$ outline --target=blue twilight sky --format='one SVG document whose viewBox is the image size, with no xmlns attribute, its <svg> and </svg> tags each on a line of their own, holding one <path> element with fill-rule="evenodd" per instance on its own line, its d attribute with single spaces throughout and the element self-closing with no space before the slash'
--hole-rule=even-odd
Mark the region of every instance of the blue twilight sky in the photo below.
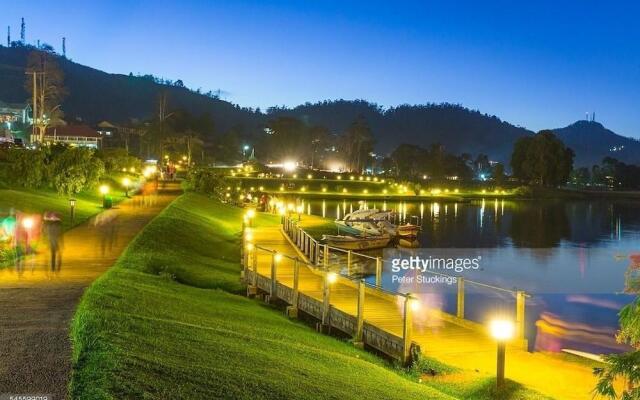
<svg viewBox="0 0 640 400">
<path fill-rule="evenodd" d="M 113 73 L 149 73 L 171 79 L 182 79 L 188 87 L 226 91 L 224 98 L 244 106 L 293 105 L 327 99 L 366 99 L 388 107 L 404 103 L 453 102 L 497 116 L 512 123 L 536 130 L 564 126 L 595 110 L 597 120 L 622 135 L 640 137 L 640 2 L 636 1 L 316 1 L 175 1 L 151 0 L 109 1 L 29 0 L 3 3 L 0 24 L 11 25 L 14 40 L 19 36 L 20 17 L 26 17 L 28 42 L 39 39 L 61 49 L 61 36 L 67 36 L 67 55 L 77 62 Z"/>
</svg>

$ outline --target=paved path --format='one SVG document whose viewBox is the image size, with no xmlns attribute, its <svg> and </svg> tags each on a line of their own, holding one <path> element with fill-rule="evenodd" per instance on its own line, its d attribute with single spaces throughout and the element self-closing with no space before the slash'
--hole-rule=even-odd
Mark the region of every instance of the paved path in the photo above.
<svg viewBox="0 0 640 400">
<path fill-rule="evenodd" d="M 476 371 L 490 375 L 495 375 L 496 365 L 496 343 L 485 334 L 443 320 L 423 307 L 414 312 L 413 340 L 419 344 L 423 354 L 468 371 Z M 592 397 L 591 392 L 596 382 L 590 367 L 551 355 L 527 352 L 516 346 L 509 346 L 507 351 L 506 374 L 507 378 L 520 383 L 556 399 L 584 400 Z M 402 337 L 402 301 L 395 302 L 383 297 L 367 295 L 365 299 L 364 320 L 400 337 Z M 252 228 L 253 241 L 256 245 L 293 257 L 302 256 L 286 239 L 278 226 Z M 331 287 L 331 303 L 333 307 L 352 315 L 356 315 L 357 291 L 352 285 L 342 284 L 340 280 Z M 322 278 L 308 267 L 300 268 L 299 287 L 300 292 L 320 300 L 322 299 Z M 293 287 L 293 262 L 285 257 L 278 265 L 277 280 L 289 287 Z M 266 252 L 258 251 L 258 274 L 269 277 L 271 273 L 271 255 Z"/>
<path fill-rule="evenodd" d="M 65 399 L 71 366 L 71 346 L 69 338 L 69 326 L 76 307 L 85 289 L 114 263 L 129 243 L 146 224 L 180 194 L 179 184 L 171 183 L 155 197 L 147 197 L 146 205 L 139 196 L 121 203 L 114 208 L 80 225 L 65 233 L 61 270 L 52 272 L 47 248 L 31 260 L 27 260 L 21 269 L 11 268 L 0 269 L 0 393 L 29 394 L 50 394 L 56 400 Z"/>
</svg>

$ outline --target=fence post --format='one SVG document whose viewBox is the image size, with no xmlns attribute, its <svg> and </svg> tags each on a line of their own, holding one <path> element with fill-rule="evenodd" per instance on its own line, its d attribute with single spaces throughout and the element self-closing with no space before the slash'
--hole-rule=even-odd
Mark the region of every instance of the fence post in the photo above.
<svg viewBox="0 0 640 400">
<path fill-rule="evenodd" d="M 271 267 L 271 281 L 269 297 L 270 296 L 269 302 L 273 302 L 276 300 L 277 294 L 277 256 L 277 252 L 273 252 L 272 254 Z"/>
<path fill-rule="evenodd" d="M 464 320 L 465 308 L 465 285 L 464 278 L 458 276 L 457 287 L 457 317 Z"/>
<path fill-rule="evenodd" d="M 296 257 L 294 260 L 294 267 L 293 286 L 293 290 L 292 297 L 291 306 L 287 307 L 287 315 L 291 318 L 296 318 L 298 314 L 298 309 L 299 287 L 299 259 Z"/>
<path fill-rule="evenodd" d="M 323 272 L 323 301 L 322 324 L 322 332 L 329 332 L 330 314 L 330 283 L 328 279 L 328 271 L 326 268 Z"/>
<path fill-rule="evenodd" d="M 352 252 L 353 251 L 349 250 L 347 252 L 347 276 L 351 276 L 352 255 Z"/>
<path fill-rule="evenodd" d="M 361 279 L 358 284 L 358 290 L 357 313 L 357 319 L 356 330 L 354 340 L 355 345 L 361 345 L 363 341 L 363 334 L 364 312 L 365 290 L 365 279 Z"/>
<path fill-rule="evenodd" d="M 376 276 L 375 283 L 376 281 L 376 286 L 379 287 L 381 286 L 382 270 L 382 260 L 380 257 L 376 257 Z"/>
<path fill-rule="evenodd" d="M 323 265 L 325 269 L 327 269 L 329 265 L 329 248 L 327 244 L 324 244 Z"/>
<path fill-rule="evenodd" d="M 413 325 L 412 306 L 413 296 L 408 292 L 405 296 L 404 308 L 403 323 L 403 363 L 406 364 L 410 361 L 411 355 L 412 331 Z"/>
<path fill-rule="evenodd" d="M 517 335 L 518 339 L 525 340 L 525 301 L 526 295 L 524 291 L 516 291 L 516 323 Z"/>
<path fill-rule="evenodd" d="M 254 248 L 253 259 L 253 280 L 252 285 L 255 287 L 253 288 L 257 287 L 258 267 L 258 248 Z"/>
</svg>

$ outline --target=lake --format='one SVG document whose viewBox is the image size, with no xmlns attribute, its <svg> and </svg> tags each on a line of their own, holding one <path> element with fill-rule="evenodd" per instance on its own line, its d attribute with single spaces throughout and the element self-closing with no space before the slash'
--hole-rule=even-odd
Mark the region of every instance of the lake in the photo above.
<svg viewBox="0 0 640 400">
<path fill-rule="evenodd" d="M 595 201 L 553 200 L 535 201 L 490 199 L 456 203 L 372 201 L 315 199 L 305 201 L 304 212 L 333 219 L 361 207 L 384 209 L 398 211 L 400 221 L 411 221 L 420 225 L 422 229 L 417 242 L 412 245 L 418 252 L 435 253 L 448 249 L 482 254 L 486 268 L 466 274 L 464 278 L 504 288 L 527 291 L 526 326 L 527 336 L 531 350 L 557 351 L 566 348 L 597 353 L 619 352 L 628 349 L 615 342 L 615 333 L 618 327 L 618 310 L 633 299 L 625 291 L 625 274 L 631 270 L 630 255 L 640 252 L 640 202 L 599 200 Z M 484 323 L 492 311 L 515 310 L 513 295 L 466 284 L 465 317 Z M 426 302 L 455 314 L 456 306 L 455 288 L 445 287 L 437 289 L 420 287 L 394 282 L 390 265 L 384 264 L 382 284 L 385 289 L 416 293 Z M 375 267 L 363 262 L 358 272 L 371 283 L 375 281 Z"/>
</svg>

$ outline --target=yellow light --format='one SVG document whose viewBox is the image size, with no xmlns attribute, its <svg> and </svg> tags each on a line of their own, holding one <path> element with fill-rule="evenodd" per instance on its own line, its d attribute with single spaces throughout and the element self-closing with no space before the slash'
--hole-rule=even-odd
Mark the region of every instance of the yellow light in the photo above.
<svg viewBox="0 0 640 400">
<path fill-rule="evenodd" d="M 284 187 L 281 186 L 279 190 L 282 191 L 284 191 Z"/>
<path fill-rule="evenodd" d="M 455 188 L 454 193 L 458 193 L 459 191 L 459 189 L 456 189 Z"/>
<path fill-rule="evenodd" d="M 236 173 L 235 175 L 235 172 L 231 172 L 231 176 L 234 177 L 235 177 Z"/>
<path fill-rule="evenodd" d="M 425 192 L 424 190 L 420 190 L 420 194 L 422 195 L 426 193 Z"/>
<path fill-rule="evenodd" d="M 255 210 L 253 209 L 249 209 L 246 214 L 248 218 L 254 218 L 256 214 Z"/>
<path fill-rule="evenodd" d="M 350 180 L 354 180 L 356 178 L 354 176 L 350 176 Z"/>
<path fill-rule="evenodd" d="M 303 213 L 304 211 L 304 207 L 301 205 L 300 204 L 297 208 L 297 212 L 299 213 Z"/>
<path fill-rule="evenodd" d="M 242 194 L 240 194 L 239 197 L 240 200 L 243 200 L 245 196 Z"/>
<path fill-rule="evenodd" d="M 449 193 L 449 189 L 445 189 L 444 191 L 445 193 Z"/>
<path fill-rule="evenodd" d="M 327 280 L 329 284 L 332 284 L 336 282 L 338 277 L 336 273 L 332 272 L 329 272 L 327 275 Z"/>
<path fill-rule="evenodd" d="M 246 246 L 246 248 L 248 251 L 252 251 L 254 247 L 254 246 L 252 243 L 248 243 Z"/>
<path fill-rule="evenodd" d="M 123 184 L 126 188 L 127 187 L 129 186 L 131 182 L 130 182 L 129 178 L 126 178 L 126 176 L 123 180 Z"/>
<path fill-rule="evenodd" d="M 322 188 L 322 192 L 327 192 L 327 189 L 326 188 Z"/>
<path fill-rule="evenodd" d="M 99 190 L 102 195 L 106 195 L 109 191 L 109 187 L 106 185 L 101 185 L 99 188 Z"/>
<path fill-rule="evenodd" d="M 430 192 L 434 195 L 437 195 L 441 193 L 441 190 L 439 189 L 434 189 Z"/>
<path fill-rule="evenodd" d="M 22 225 L 25 229 L 29 230 L 33 227 L 34 223 L 33 219 L 31 217 L 27 217 L 22 220 Z"/>
<path fill-rule="evenodd" d="M 182 160 L 186 161 L 187 160 L 187 156 L 184 156 L 183 155 Z"/>
<path fill-rule="evenodd" d="M 255 187 L 251 186 L 253 187 L 250 187 L 250 191 L 255 191 Z"/>
<path fill-rule="evenodd" d="M 275 253 L 274 256 L 274 260 L 277 264 L 278 263 L 282 260 L 282 255 L 278 253 Z"/>
<path fill-rule="evenodd" d="M 126 172 L 128 170 L 126 168 L 122 168 L 122 172 Z"/>
<path fill-rule="evenodd" d="M 371 181 L 371 177 L 367 177 L 366 179 L 367 181 Z"/>
<path fill-rule="evenodd" d="M 484 194 L 486 193 L 486 190 L 484 189 L 480 192 Z"/>
<path fill-rule="evenodd" d="M 313 175 L 309 174 L 307 176 L 308 179 L 312 179 L 313 177 Z"/>
<path fill-rule="evenodd" d="M 284 207 L 283 207 L 279 209 L 279 214 L 281 215 L 285 215 L 286 213 L 286 209 L 285 211 Z"/>
<path fill-rule="evenodd" d="M 301 187 L 301 191 L 304 192 L 306 191 L 306 189 L 303 185 L 303 187 Z"/>
<path fill-rule="evenodd" d="M 502 189 L 501 194 L 506 194 L 506 192 L 507 191 L 503 190 Z"/>
<path fill-rule="evenodd" d="M 373 180 L 375 181 L 373 182 L 378 182 L 378 178 L 376 177 L 375 176 Z"/>
<path fill-rule="evenodd" d="M 337 177 L 338 180 L 341 180 L 342 178 L 341 174 L 340 176 L 339 174 Z"/>
<path fill-rule="evenodd" d="M 164 157 L 165 159 L 169 159 L 169 155 L 165 155 Z"/>
<path fill-rule="evenodd" d="M 493 338 L 500 341 L 505 341 L 510 339 L 513 337 L 515 329 L 514 325 L 511 321 L 505 320 L 492 320 L 489 326 L 490 332 Z"/>
<path fill-rule="evenodd" d="M 287 207 L 289 211 L 293 211 L 295 208 L 294 204 L 293 203 L 289 203 L 287 206 Z"/>
<path fill-rule="evenodd" d="M 411 310 L 415 312 L 416 311 L 420 310 L 421 306 L 421 304 L 419 300 L 415 298 L 411 298 L 410 300 L 410 304 Z"/>
<path fill-rule="evenodd" d="M 345 193 L 347 193 L 348 192 L 346 188 L 344 188 L 342 192 Z"/>
<path fill-rule="evenodd" d="M 385 179 L 383 179 L 382 178 L 381 183 L 385 183 Z"/>
<path fill-rule="evenodd" d="M 131 173 L 135 173 L 135 168 L 131 167 L 130 170 Z"/>
<path fill-rule="evenodd" d="M 293 178 L 296 179 L 297 178 L 297 174 L 293 174 Z"/>
<path fill-rule="evenodd" d="M 290 172 L 295 170 L 297 166 L 297 163 L 294 161 L 286 161 L 284 162 L 283 163 L 283 169 L 286 171 Z"/>
<path fill-rule="evenodd" d="M 495 189 L 494 193 L 498 194 L 499 192 L 499 190 L 497 189 Z"/>
<path fill-rule="evenodd" d="M 226 193 L 225 197 L 229 198 L 230 197 L 230 193 Z"/>
<path fill-rule="evenodd" d="M 264 191 L 264 187 L 262 186 L 260 186 L 259 189 L 259 191 Z"/>
<path fill-rule="evenodd" d="M 359 179 L 360 180 L 362 181 L 364 179 L 363 176 L 360 176 Z"/>
<path fill-rule="evenodd" d="M 383 194 L 387 194 L 388 190 L 387 192 L 387 189 L 384 189 L 383 192 Z"/>
<path fill-rule="evenodd" d="M 364 194 L 368 194 L 368 190 L 366 189 L 364 190 L 363 191 Z"/>
</svg>

